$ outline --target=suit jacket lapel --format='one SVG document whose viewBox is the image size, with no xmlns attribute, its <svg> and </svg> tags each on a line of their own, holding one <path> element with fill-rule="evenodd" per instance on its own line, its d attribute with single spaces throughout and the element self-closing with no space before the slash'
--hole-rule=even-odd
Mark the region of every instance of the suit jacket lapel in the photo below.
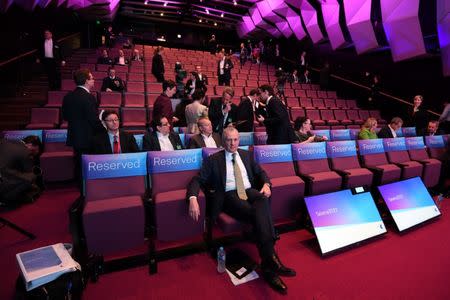
<svg viewBox="0 0 450 300">
<path fill-rule="evenodd" d="M 221 177 L 221 181 L 225 191 L 226 181 L 226 166 L 225 155 L 225 151 L 221 151 L 220 159 L 218 161 L 219 166 L 219 170 Z"/>
</svg>

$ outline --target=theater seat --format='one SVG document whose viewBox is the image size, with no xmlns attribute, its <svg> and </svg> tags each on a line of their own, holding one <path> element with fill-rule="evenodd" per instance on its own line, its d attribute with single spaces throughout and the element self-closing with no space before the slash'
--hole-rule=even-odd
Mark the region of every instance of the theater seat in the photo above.
<svg viewBox="0 0 450 300">
<path fill-rule="evenodd" d="M 409 156 L 412 161 L 417 161 L 423 165 L 423 171 L 422 178 L 424 183 L 426 187 L 433 187 L 437 185 L 439 181 L 441 170 L 442 164 L 438 159 L 430 158 L 426 150 L 424 142 L 423 137 L 406 137 L 405 140 Z"/>
<path fill-rule="evenodd" d="M 305 185 L 304 181 L 298 177 L 295 173 L 292 157 L 291 144 L 285 145 L 270 145 L 254 146 L 253 150 L 255 161 L 259 163 L 270 179 L 272 184 L 271 209 L 273 221 L 276 223 L 278 220 L 285 219 L 294 218 L 300 209 L 300 202 L 304 195 Z"/>
<path fill-rule="evenodd" d="M 30 123 L 25 127 L 28 129 L 50 129 L 55 128 L 58 126 L 60 119 L 60 113 L 59 108 L 31 108 L 31 119 Z"/>
<path fill-rule="evenodd" d="M 369 140 L 357 140 L 360 157 L 363 166 L 374 172 L 375 176 L 374 180 L 374 184 L 378 185 L 383 184 L 389 183 L 397 181 L 401 178 L 401 169 L 394 164 L 390 164 L 387 160 L 385 153 L 382 139 L 373 139 Z"/>
<path fill-rule="evenodd" d="M 398 137 L 396 138 L 389 138 L 383 139 L 383 145 L 389 162 L 398 166 L 402 169 L 402 179 L 407 179 L 418 176 L 422 176 L 423 166 L 419 163 L 410 159 L 406 148 L 405 137 Z"/>
<path fill-rule="evenodd" d="M 337 191 L 341 188 L 342 180 L 341 176 L 330 169 L 327 158 L 325 141 L 319 143 L 297 144 L 292 144 L 293 158 L 297 167 L 297 174 L 305 180 L 307 188 L 306 189 L 308 195 L 314 195 Z"/>
<path fill-rule="evenodd" d="M 331 169 L 334 170 L 343 176 L 343 188 L 352 188 L 360 186 L 365 186 L 369 187 L 372 185 L 373 177 L 373 173 L 367 169 L 361 167 L 357 157 L 355 141 L 337 141 L 327 142 L 327 154 L 330 159 Z"/>
</svg>

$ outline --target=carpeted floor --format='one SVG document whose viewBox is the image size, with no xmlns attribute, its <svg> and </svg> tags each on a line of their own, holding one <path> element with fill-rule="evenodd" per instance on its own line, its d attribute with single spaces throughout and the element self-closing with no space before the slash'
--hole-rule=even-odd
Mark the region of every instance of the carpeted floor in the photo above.
<svg viewBox="0 0 450 300">
<path fill-rule="evenodd" d="M 450 289 L 447 284 L 450 273 L 450 220 L 447 215 L 450 211 L 450 200 L 445 199 L 442 208 L 442 216 L 435 221 L 403 234 L 398 234 L 391 227 L 383 237 L 325 258 L 320 257 L 316 240 L 307 232 L 303 230 L 283 234 L 277 245 L 278 252 L 285 264 L 296 269 L 298 273 L 297 277 L 284 279 L 289 288 L 287 299 L 450 299 Z M 200 253 L 159 263 L 158 274 L 149 276 L 146 267 L 131 269 L 125 271 L 102 275 L 97 283 L 89 283 L 84 293 L 84 299 L 255 299 L 274 299 L 284 297 L 275 293 L 260 279 L 235 288 L 226 275 L 217 273 L 214 260 L 204 253 Z M 0 299 L 11 299 L 14 292 L 14 283 L 18 273 L 14 253 L 58 242 L 70 242 L 71 238 L 68 232 L 68 219 L 67 210 L 77 195 L 75 188 L 51 188 L 36 203 L 24 206 L 12 211 L 0 211 L 0 215 L 24 227 L 39 237 L 34 241 L 28 240 L 7 227 L 0 228 Z M 253 256 L 257 254 L 252 244 L 243 243 L 238 245 Z"/>
</svg>

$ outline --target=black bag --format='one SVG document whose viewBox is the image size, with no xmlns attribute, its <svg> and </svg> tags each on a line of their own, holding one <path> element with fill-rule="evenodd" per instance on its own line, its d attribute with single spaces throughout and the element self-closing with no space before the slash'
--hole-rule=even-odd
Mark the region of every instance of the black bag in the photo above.
<svg viewBox="0 0 450 300">
<path fill-rule="evenodd" d="M 19 276 L 16 282 L 16 292 L 13 300 L 70 300 L 77 300 L 81 299 L 83 288 L 84 290 L 84 283 L 81 271 L 74 271 L 76 272 L 67 273 L 60 276 L 60 277 L 53 281 L 27 292 L 25 286 L 22 276 Z"/>
</svg>

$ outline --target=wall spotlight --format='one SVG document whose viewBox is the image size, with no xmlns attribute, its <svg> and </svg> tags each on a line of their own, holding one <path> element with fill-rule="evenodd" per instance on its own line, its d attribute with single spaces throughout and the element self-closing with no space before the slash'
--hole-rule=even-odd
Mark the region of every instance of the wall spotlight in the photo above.
<svg viewBox="0 0 450 300">
<path fill-rule="evenodd" d="M 224 13 L 222 12 L 220 16 L 221 17 L 223 18 L 224 17 Z"/>
<path fill-rule="evenodd" d="M 168 4 L 168 2 L 164 2 L 163 6 L 166 7 Z"/>
<path fill-rule="evenodd" d="M 202 19 L 199 19 L 199 23 L 202 23 Z"/>
<path fill-rule="evenodd" d="M 236 7 L 237 5 L 237 1 L 235 0 L 233 0 L 233 3 Z"/>
<path fill-rule="evenodd" d="M 217 26 L 217 24 L 218 23 L 214 22 L 214 26 Z"/>
<path fill-rule="evenodd" d="M 177 38 L 181 39 L 179 38 L 181 38 L 181 34 L 177 34 Z"/>
<path fill-rule="evenodd" d="M 164 12 L 163 14 L 161 11 L 160 16 L 164 16 Z"/>
<path fill-rule="evenodd" d="M 208 9 L 205 9 L 206 14 L 210 14 L 210 13 Z"/>
</svg>

